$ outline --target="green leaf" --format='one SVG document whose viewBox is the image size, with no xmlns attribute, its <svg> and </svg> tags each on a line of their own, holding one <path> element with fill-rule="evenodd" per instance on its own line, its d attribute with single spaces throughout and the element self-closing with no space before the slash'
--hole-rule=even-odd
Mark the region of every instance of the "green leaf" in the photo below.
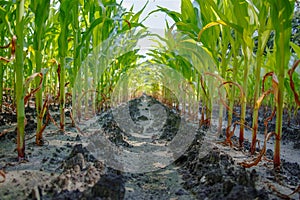
<svg viewBox="0 0 300 200">
<path fill-rule="evenodd" d="M 140 11 L 139 11 L 132 17 L 131 21 L 134 22 L 138 22 L 140 16 L 146 7 L 148 3 L 148 0 L 147 2 Z"/>
<path fill-rule="evenodd" d="M 197 17 L 195 13 L 195 11 L 191 2 L 191 0 L 181 0 L 181 10 L 182 18 L 183 22 L 191 23 L 197 25 Z"/>
<path fill-rule="evenodd" d="M 235 2 L 232 2 L 234 15 L 235 15 L 236 19 L 237 22 L 244 27 L 246 27 L 249 22 L 246 17 L 248 17 L 247 6 L 246 8 L 246 3 L 245 1 L 237 0 L 231 0 Z"/>
<path fill-rule="evenodd" d="M 300 47 L 294 43 L 292 42 L 290 42 L 290 44 L 293 49 L 296 53 L 298 58 L 300 58 Z"/>
<path fill-rule="evenodd" d="M 0 14 L 5 14 L 6 12 L 6 10 L 2 7 L 0 5 Z"/>
<path fill-rule="evenodd" d="M 181 20 L 181 14 L 177 12 L 168 10 L 169 9 L 165 8 L 158 6 L 159 9 L 153 11 L 148 14 L 150 15 L 156 12 L 163 12 L 165 13 L 170 17 L 176 22 L 182 21 Z"/>
</svg>

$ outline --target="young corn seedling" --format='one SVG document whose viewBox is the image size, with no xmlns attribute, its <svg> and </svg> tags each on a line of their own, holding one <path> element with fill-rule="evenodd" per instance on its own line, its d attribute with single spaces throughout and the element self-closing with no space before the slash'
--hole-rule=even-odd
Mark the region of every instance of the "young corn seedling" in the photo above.
<svg viewBox="0 0 300 200">
<path fill-rule="evenodd" d="M 34 12 L 35 16 L 35 21 L 34 38 L 34 45 L 33 43 L 35 54 L 35 69 L 36 73 L 41 73 L 43 64 L 43 52 L 45 40 L 45 24 L 49 14 L 50 2 L 50 0 L 34 0 L 31 4 L 31 10 Z M 36 143 L 37 145 L 41 145 L 43 144 L 42 140 L 42 136 L 43 118 L 45 113 L 43 107 L 43 91 L 41 88 L 36 94 L 35 99 L 37 115 L 37 120 L 36 139 Z M 36 87 L 40 86 L 40 81 L 37 77 L 36 82 Z"/>
<path fill-rule="evenodd" d="M 255 72 L 255 80 L 254 91 L 253 102 L 256 103 L 259 96 L 260 77 L 263 60 L 263 54 L 271 31 L 270 28 L 271 22 L 271 18 L 268 18 L 268 11 L 270 8 L 270 6 L 268 2 L 256 1 L 256 6 L 253 13 L 256 14 L 258 19 L 257 44 L 256 58 L 255 69 L 254 74 Z M 252 138 L 251 153 L 254 154 L 255 150 L 255 144 L 258 126 L 258 107 L 254 105 L 253 116 L 252 127 L 253 131 L 252 134 Z"/>
<path fill-rule="evenodd" d="M 23 35 L 25 19 L 24 18 L 24 5 L 25 1 L 24 0 L 20 0 L 15 4 L 17 4 L 16 17 L 16 49 L 15 72 L 16 81 L 15 88 L 16 99 L 17 117 L 17 145 L 18 159 L 22 161 L 25 157 L 25 118 L 24 95 L 24 55 L 23 51 L 24 41 L 24 33 Z"/>
<path fill-rule="evenodd" d="M 280 166 L 280 144 L 282 133 L 283 111 L 284 91 L 284 81 L 286 69 L 287 68 L 290 57 L 289 45 L 291 33 L 291 23 L 293 11 L 294 1 L 285 0 L 281 1 L 282 0 L 278 0 L 274 1 L 269 1 L 272 7 L 271 12 L 272 23 L 275 30 L 275 41 L 276 53 L 275 51 L 276 59 L 276 72 L 278 79 L 278 92 L 275 97 L 276 101 L 276 113 L 277 111 L 276 120 L 276 126 L 275 130 L 276 134 L 275 146 L 274 157 L 274 167 L 277 168 Z"/>
<path fill-rule="evenodd" d="M 69 23 L 70 24 L 72 19 L 70 14 L 68 14 L 70 10 L 72 10 L 74 5 L 72 0 L 61 0 L 60 3 L 59 21 L 60 23 L 60 34 L 58 39 L 59 53 L 59 63 L 60 63 L 58 68 L 59 82 L 59 94 L 60 116 L 60 129 L 64 131 L 65 121 L 65 100 L 66 94 L 65 96 L 66 72 L 66 58 L 68 50 Z"/>
</svg>

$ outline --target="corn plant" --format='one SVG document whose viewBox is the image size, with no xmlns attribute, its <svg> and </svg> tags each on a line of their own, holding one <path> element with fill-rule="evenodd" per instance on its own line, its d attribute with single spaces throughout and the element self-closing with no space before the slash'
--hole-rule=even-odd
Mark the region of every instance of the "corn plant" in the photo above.
<svg viewBox="0 0 300 200">
<path fill-rule="evenodd" d="M 44 47 L 45 37 L 45 24 L 49 14 L 50 2 L 50 0 L 43 1 L 37 0 L 36 0 L 31 3 L 31 9 L 34 13 L 35 15 L 35 19 L 34 23 L 35 27 L 34 31 L 34 43 L 33 43 L 35 54 L 35 69 L 36 73 L 41 73 L 42 69 L 43 61 L 43 55 L 42 57 Z M 43 101 L 42 90 L 39 90 L 36 94 L 36 99 L 35 99 L 37 115 L 37 119 L 36 140 L 36 144 L 41 146 L 42 142 L 42 129 L 44 113 L 43 106 Z M 38 87 L 40 80 L 36 78 L 36 87 Z"/>
<path fill-rule="evenodd" d="M 25 1 L 24 0 L 20 0 L 15 4 L 17 4 L 16 17 L 16 49 L 15 72 L 16 79 L 15 90 L 16 96 L 17 118 L 17 146 L 18 158 L 22 160 L 23 159 L 25 158 L 25 118 L 24 95 L 24 90 L 23 86 L 24 82 L 24 65 L 23 48 L 24 36 L 23 32 L 24 28 L 24 5 Z"/>
<path fill-rule="evenodd" d="M 256 53 L 255 74 L 255 79 L 254 92 L 253 101 L 255 104 L 258 99 L 259 95 L 260 78 L 263 60 L 263 54 L 271 31 L 270 27 L 271 21 L 271 19 L 268 19 L 268 15 L 270 7 L 270 5 L 266 2 L 257 1 L 255 7 L 253 5 L 254 11 L 254 12 L 257 16 L 258 19 L 257 24 L 258 22 L 257 35 L 257 49 Z M 254 154 L 256 141 L 256 137 L 258 126 L 258 107 L 254 105 L 253 115 L 252 130 L 253 128 L 252 138 L 251 153 Z"/>
<path fill-rule="evenodd" d="M 58 70 L 59 80 L 59 94 L 60 116 L 60 129 L 64 131 L 65 119 L 65 88 L 66 80 L 65 82 L 66 74 L 66 58 L 68 50 L 68 42 L 69 24 L 71 24 L 72 17 L 67 13 L 71 10 L 72 11 L 74 5 L 72 0 L 61 0 L 60 3 L 59 21 L 60 23 L 60 32 L 58 41 L 59 51 L 59 66 Z"/>
<path fill-rule="evenodd" d="M 284 79 L 286 74 L 286 70 L 290 57 L 289 45 L 291 32 L 291 23 L 293 11 L 293 1 L 286 0 L 282 1 L 276 0 L 278 1 L 269 1 L 273 9 L 271 9 L 271 15 L 273 26 L 275 30 L 275 41 L 276 53 L 275 51 L 276 59 L 276 71 L 278 78 L 278 94 L 274 94 L 278 97 L 275 97 L 276 101 L 276 108 L 277 112 L 275 133 L 276 132 L 274 152 L 274 167 L 276 168 L 280 166 L 280 144 L 282 133 L 282 125 L 283 109 L 284 87 Z"/>
</svg>

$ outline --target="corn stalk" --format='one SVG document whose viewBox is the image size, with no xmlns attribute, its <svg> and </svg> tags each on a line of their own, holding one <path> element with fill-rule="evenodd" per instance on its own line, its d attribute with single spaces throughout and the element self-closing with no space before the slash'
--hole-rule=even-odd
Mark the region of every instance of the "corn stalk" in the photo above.
<svg viewBox="0 0 300 200">
<path fill-rule="evenodd" d="M 268 0 L 272 7 L 271 10 L 271 15 L 273 26 L 275 30 L 275 44 L 276 50 L 275 54 L 276 58 L 276 72 L 278 79 L 278 94 L 275 94 L 277 115 L 276 118 L 276 128 L 275 126 L 276 137 L 274 151 L 274 158 L 273 162 L 274 164 L 274 168 L 278 168 L 280 165 L 280 144 L 282 133 L 283 108 L 284 96 L 284 81 L 286 69 L 288 65 L 290 57 L 290 48 L 289 44 L 291 35 L 291 23 L 293 11 L 293 7 L 294 1 L 286 0 Z"/>
<path fill-rule="evenodd" d="M 259 91 L 261 75 L 261 70 L 262 66 L 264 49 L 265 49 L 271 31 L 269 27 L 271 23 L 271 19 L 268 16 L 270 7 L 268 3 L 264 1 L 258 1 L 259 6 L 257 6 L 259 9 L 258 13 L 254 13 L 259 16 L 258 17 L 258 29 L 257 44 L 256 59 L 254 73 L 255 73 L 255 77 L 254 94 L 253 99 L 254 103 L 252 127 L 252 139 L 251 148 L 250 150 L 251 154 L 254 154 L 256 149 L 256 138 L 258 126 L 258 112 L 259 107 L 255 106 L 256 103 L 260 94 Z"/>
<path fill-rule="evenodd" d="M 45 30 L 45 24 L 49 14 L 50 0 L 33 0 L 32 4 L 31 2 L 32 9 L 35 14 L 35 27 L 34 34 L 33 38 L 34 40 L 35 62 L 35 69 L 36 73 L 40 73 L 42 69 L 43 61 L 42 62 L 43 58 L 42 52 L 44 47 L 44 42 L 45 42 L 44 38 Z M 43 91 L 41 88 L 36 94 L 36 98 L 35 102 L 36 104 L 37 118 L 36 140 L 36 145 L 42 145 L 42 134 L 43 118 L 45 113 L 43 111 L 43 101 L 42 97 Z M 40 84 L 40 78 L 36 78 L 36 86 L 37 88 Z"/>
<path fill-rule="evenodd" d="M 4 76 L 5 64 L 4 66 L 3 62 L 0 61 L 0 112 L 2 112 L 3 96 L 3 80 Z M 1 38 L 0 42 L 1 40 L 0 46 L 5 45 L 3 44 L 4 38 L 4 33 L 1 34 Z M 3 25 L 2 26 L 3 28 Z"/>
<path fill-rule="evenodd" d="M 72 0 L 60 0 L 60 11 L 59 15 L 60 29 L 60 33 L 58 41 L 59 51 L 59 60 L 60 64 L 58 68 L 59 74 L 59 95 L 60 117 L 60 129 L 64 131 L 65 119 L 65 88 L 66 68 L 65 70 L 66 64 L 66 57 L 68 49 L 68 39 L 69 27 L 68 27 L 71 22 L 71 18 L 72 19 L 68 13 L 72 8 L 73 3 Z"/>
<path fill-rule="evenodd" d="M 24 0 L 19 0 L 15 3 L 17 4 L 16 17 L 16 38 L 17 36 L 16 44 L 17 42 L 16 50 L 15 73 L 16 80 L 15 81 L 16 106 L 17 108 L 17 145 L 18 159 L 22 161 L 25 157 L 25 139 L 24 141 L 25 133 L 25 118 L 24 95 L 24 87 L 23 89 L 24 78 L 23 47 L 24 37 L 23 33 L 24 29 Z"/>
<path fill-rule="evenodd" d="M 79 3 L 76 1 L 75 0 L 76 6 L 74 6 L 72 14 L 72 27 L 74 36 L 73 49 L 73 66 L 71 80 L 72 92 L 72 105 L 75 104 L 76 100 L 75 93 L 74 82 L 77 75 L 78 70 L 80 66 L 81 58 L 81 50 L 82 49 L 78 48 L 80 43 L 80 34 L 81 36 L 79 25 L 80 25 L 79 18 Z M 73 125 L 71 126 L 75 126 L 75 124 L 71 124 Z"/>
<path fill-rule="evenodd" d="M 233 57 L 232 66 L 232 81 L 235 82 L 236 82 L 238 73 L 239 59 L 238 60 L 239 54 L 239 50 L 240 46 L 239 41 L 237 38 L 231 38 L 231 43 Z M 230 92 L 229 97 L 229 103 L 228 118 L 227 127 L 231 127 L 233 118 L 234 110 L 235 97 L 236 91 L 235 87 L 233 87 Z"/>
</svg>

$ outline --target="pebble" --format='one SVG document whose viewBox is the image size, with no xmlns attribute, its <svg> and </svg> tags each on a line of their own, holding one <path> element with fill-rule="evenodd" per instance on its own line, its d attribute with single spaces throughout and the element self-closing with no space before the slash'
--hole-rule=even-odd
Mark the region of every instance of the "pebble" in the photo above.
<svg viewBox="0 0 300 200">
<path fill-rule="evenodd" d="M 180 188 L 179 190 L 175 192 L 175 195 L 182 196 L 182 195 L 186 195 L 187 194 L 185 190 L 184 192 L 184 190 Z"/>
<path fill-rule="evenodd" d="M 77 135 L 75 141 L 81 141 L 81 139 L 79 135 Z"/>
</svg>

